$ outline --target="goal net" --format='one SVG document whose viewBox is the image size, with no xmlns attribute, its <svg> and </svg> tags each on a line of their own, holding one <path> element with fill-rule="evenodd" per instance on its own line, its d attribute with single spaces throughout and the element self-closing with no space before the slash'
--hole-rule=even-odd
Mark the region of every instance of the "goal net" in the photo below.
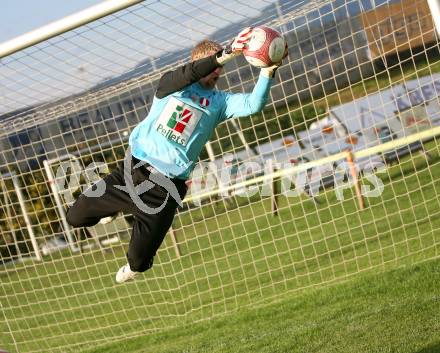
<svg viewBox="0 0 440 353">
<path fill-rule="evenodd" d="M 378 1 L 311 1 L 147 0 L 2 57 L 0 71 L 0 288 L 1 348 L 22 352 L 61 352 L 81 350 L 230 313 L 248 305 L 254 307 L 311 288 L 435 258 L 440 252 L 439 146 L 440 122 L 440 49 L 430 4 L 424 0 Z M 269 101 L 262 113 L 222 123 L 202 152 L 199 163 L 188 182 L 189 192 L 156 258 L 153 268 L 133 281 L 119 286 L 113 281 L 118 268 L 124 264 L 133 218 L 119 213 L 91 228 L 73 229 L 66 223 L 66 210 L 80 193 L 124 159 L 131 130 L 148 114 L 158 80 L 163 73 L 189 60 L 191 48 L 206 37 L 225 45 L 245 26 L 269 25 L 283 34 L 289 45 L 289 54 L 280 68 L 271 88 Z M 260 71 L 239 57 L 226 65 L 217 89 L 239 92 L 251 92 Z"/>
</svg>

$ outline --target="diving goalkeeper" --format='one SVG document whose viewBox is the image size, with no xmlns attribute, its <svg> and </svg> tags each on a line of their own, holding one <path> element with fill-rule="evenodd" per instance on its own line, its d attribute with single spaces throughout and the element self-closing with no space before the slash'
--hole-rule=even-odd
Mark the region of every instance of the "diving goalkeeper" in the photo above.
<svg viewBox="0 0 440 353">
<path fill-rule="evenodd" d="M 242 53 L 250 38 L 253 29 L 246 28 L 224 49 L 217 43 L 205 39 L 192 49 L 191 62 L 166 73 L 160 79 L 150 111 L 147 117 L 133 129 L 129 139 L 129 152 L 123 163 L 93 186 L 82 193 L 67 212 L 67 221 L 74 227 L 94 226 L 103 218 L 121 211 L 134 216 L 130 242 L 127 254 L 128 263 L 122 266 L 116 274 L 116 282 L 121 283 L 134 278 L 139 273 L 152 268 L 154 257 L 172 223 L 177 208 L 185 196 L 187 190 L 186 181 L 194 168 L 203 147 L 211 136 L 216 126 L 227 119 L 247 116 L 261 111 L 266 103 L 272 80 L 276 70 L 281 63 L 267 68 L 262 68 L 256 85 L 250 94 L 234 94 L 214 89 L 225 63 Z"/>
</svg>

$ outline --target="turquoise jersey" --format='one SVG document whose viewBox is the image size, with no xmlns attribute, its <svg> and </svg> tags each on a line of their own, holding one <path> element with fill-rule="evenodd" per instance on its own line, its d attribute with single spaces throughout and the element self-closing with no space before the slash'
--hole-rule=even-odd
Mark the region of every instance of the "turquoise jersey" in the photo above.
<svg viewBox="0 0 440 353">
<path fill-rule="evenodd" d="M 266 103 L 272 79 L 261 75 L 252 93 L 248 94 L 236 94 L 204 88 L 197 82 L 160 99 L 155 96 L 148 116 L 132 131 L 129 140 L 132 155 L 136 158 L 147 162 L 163 174 L 171 178 L 188 179 L 197 162 L 203 147 L 210 138 L 216 126 L 227 119 L 246 116 L 262 111 Z"/>
</svg>

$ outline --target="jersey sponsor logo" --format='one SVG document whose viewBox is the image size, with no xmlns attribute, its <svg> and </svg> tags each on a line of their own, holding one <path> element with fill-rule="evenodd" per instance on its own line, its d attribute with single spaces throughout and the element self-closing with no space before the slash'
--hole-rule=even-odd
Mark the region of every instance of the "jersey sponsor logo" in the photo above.
<svg viewBox="0 0 440 353">
<path fill-rule="evenodd" d="M 180 133 L 182 133 L 193 116 L 193 114 L 189 109 L 185 108 L 182 106 L 177 106 L 175 111 L 172 114 L 170 118 L 167 123 L 167 126 L 176 131 Z"/>
<path fill-rule="evenodd" d="M 155 124 L 156 131 L 163 135 L 168 139 L 185 147 L 192 134 L 203 113 L 203 112 L 194 107 L 181 102 L 172 96 Z"/>
</svg>

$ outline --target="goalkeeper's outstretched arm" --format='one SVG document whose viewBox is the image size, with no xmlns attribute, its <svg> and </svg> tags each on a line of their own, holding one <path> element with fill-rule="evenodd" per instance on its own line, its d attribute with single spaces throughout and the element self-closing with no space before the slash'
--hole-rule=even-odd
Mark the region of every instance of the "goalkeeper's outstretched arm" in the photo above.
<svg viewBox="0 0 440 353">
<path fill-rule="evenodd" d="M 251 93 L 235 94 L 223 92 L 224 106 L 224 110 L 221 116 L 221 120 L 229 119 L 230 118 L 245 117 L 262 111 L 267 101 L 271 85 L 276 72 L 282 62 L 280 62 L 270 67 L 261 68 L 259 78 L 252 92 Z M 283 58 L 284 59 L 288 53 L 288 49 L 286 44 L 285 52 Z"/>
<path fill-rule="evenodd" d="M 219 53 L 202 59 L 191 62 L 180 67 L 175 70 L 167 72 L 162 76 L 159 82 L 156 93 L 156 97 L 161 99 L 170 94 L 176 92 L 208 75 L 217 68 L 223 66 L 217 61 L 217 56 L 221 54 L 222 50 Z"/>
<path fill-rule="evenodd" d="M 241 54 L 246 42 L 249 40 L 252 30 L 249 26 L 239 33 L 230 45 L 214 54 L 204 58 L 190 62 L 172 71 L 167 72 L 161 77 L 156 93 L 156 97 L 160 99 L 165 97 L 170 94 L 176 92 L 193 83 L 198 81 L 220 67 L 221 67 L 236 56 Z"/>
</svg>

